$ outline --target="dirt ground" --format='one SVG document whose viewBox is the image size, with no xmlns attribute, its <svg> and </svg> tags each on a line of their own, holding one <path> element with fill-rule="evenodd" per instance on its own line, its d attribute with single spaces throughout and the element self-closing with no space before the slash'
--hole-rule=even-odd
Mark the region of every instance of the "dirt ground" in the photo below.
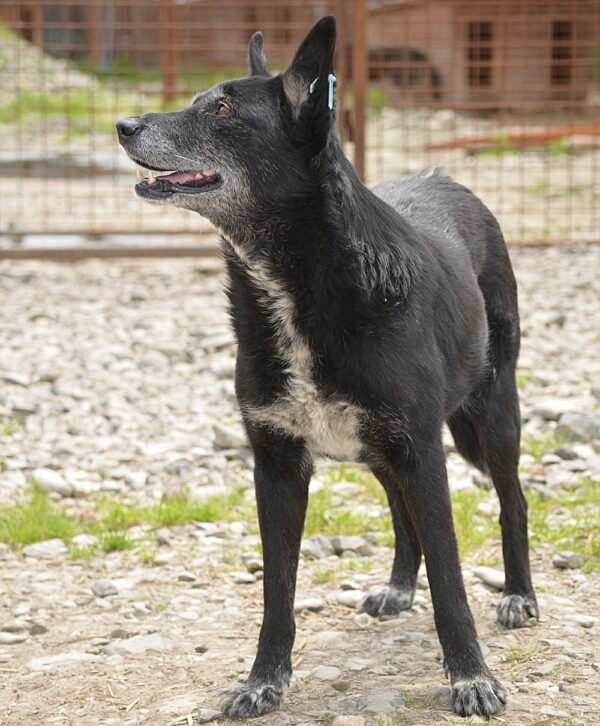
<svg viewBox="0 0 600 726">
<path fill-rule="evenodd" d="M 17 560 L 4 576 L 4 588 L 11 587 L 14 610 L 48 630 L 0 650 L 0 706 L 5 726 L 25 726 L 36 723 L 76 726 L 145 724 L 153 726 L 190 722 L 197 707 L 215 709 L 223 692 L 250 668 L 258 632 L 261 603 L 260 582 L 236 585 L 227 566 L 215 564 L 217 550 L 239 552 L 243 544 L 235 534 L 204 547 L 183 528 L 173 534 L 166 564 L 141 566 L 120 552 L 88 563 L 29 563 L 25 570 Z M 313 578 L 320 565 L 305 560 L 301 568 L 299 590 L 327 601 L 321 613 L 300 613 L 294 659 L 295 675 L 284 710 L 255 720 L 261 724 L 294 724 L 323 721 L 324 713 L 361 715 L 368 724 L 383 720 L 408 725 L 458 724 L 465 721 L 448 710 L 444 679 L 428 590 L 420 590 L 417 605 L 402 618 L 380 623 L 334 601 L 340 583 L 314 584 Z M 537 626 L 506 632 L 494 624 L 497 595 L 472 576 L 471 561 L 464 566 L 470 601 L 489 665 L 507 687 L 510 695 L 508 711 L 493 722 L 522 726 L 526 724 L 600 724 L 599 627 L 581 627 L 592 622 L 574 615 L 598 613 L 600 577 L 587 575 L 585 591 L 572 572 L 553 569 L 546 554 L 536 553 L 533 558 L 534 581 L 540 592 L 541 620 Z M 383 582 L 390 563 L 390 549 L 377 548 L 369 578 Z M 112 578 L 120 592 L 108 598 L 94 598 L 89 585 L 100 576 Z M 320 665 L 337 667 L 340 672 L 333 680 L 321 680 L 313 674 Z M 199 572 L 195 582 L 178 580 L 184 569 Z M 139 645 L 132 636 L 156 634 Z M 60 655 L 66 664 L 38 660 Z M 68 664 L 65 654 L 85 659 Z"/>
<path fill-rule="evenodd" d="M 226 420 L 240 425 L 231 385 L 234 349 L 227 325 L 220 267 L 207 270 L 188 260 L 90 262 L 67 266 L 36 262 L 0 264 L 4 297 L 0 311 L 3 369 L 0 384 L 0 420 L 15 411 L 26 418 L 18 433 L 4 441 L 0 471 L 0 507 L 18 500 L 33 469 L 49 467 L 77 492 L 56 501 L 83 512 L 97 492 L 158 500 L 163 493 L 184 486 L 213 490 L 232 480 L 250 482 L 250 466 L 228 442 L 217 444 L 213 426 Z M 0 543 L 0 725 L 114 726 L 195 724 L 198 712 L 210 721 L 223 693 L 249 672 L 254 655 L 262 608 L 260 572 L 251 576 L 244 557 L 259 552 L 254 522 L 188 524 L 153 533 L 152 557 L 142 547 L 79 559 L 25 557 Z M 301 559 L 297 601 L 318 600 L 297 614 L 298 629 L 294 657 L 295 674 L 284 710 L 254 720 L 272 726 L 320 724 L 338 716 L 337 726 L 366 726 L 377 723 L 411 726 L 465 723 L 448 709 L 448 685 L 444 678 L 426 578 L 422 571 L 415 606 L 397 619 L 379 623 L 352 607 L 360 593 L 386 582 L 393 558 L 391 548 L 373 543 L 370 556 Z M 508 632 L 494 624 L 499 592 L 478 580 L 473 569 L 501 556 L 499 542 L 491 542 L 465 559 L 463 573 L 487 662 L 509 691 L 509 710 L 493 722 L 515 726 L 594 726 L 600 723 L 600 573 L 553 567 L 554 545 L 538 544 L 532 552 L 532 572 L 542 614 L 538 625 Z M 597 416 L 598 247 L 511 251 L 520 287 L 524 337 L 520 368 L 526 437 L 552 432 L 562 411 Z M 538 461 L 523 456 L 524 482 L 555 499 L 584 476 L 598 479 L 598 440 L 571 444 L 574 460 L 548 453 Z M 453 452 L 449 453 L 450 483 L 472 486 L 472 473 Z M 341 482 L 334 494 L 356 509 L 351 482 Z M 483 507 L 492 518 L 498 515 L 493 491 Z M 577 522 L 577 512 L 565 509 L 565 516 Z M 102 580 L 109 580 L 108 590 L 98 591 Z"/>
</svg>

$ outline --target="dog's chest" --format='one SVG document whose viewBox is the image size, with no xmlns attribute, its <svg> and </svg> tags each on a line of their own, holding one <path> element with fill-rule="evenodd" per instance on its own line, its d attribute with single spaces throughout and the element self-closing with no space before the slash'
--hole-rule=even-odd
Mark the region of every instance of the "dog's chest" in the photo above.
<svg viewBox="0 0 600 726">
<path fill-rule="evenodd" d="M 243 252 L 234 247 L 246 268 L 246 272 L 258 293 L 258 302 L 268 317 L 273 331 L 273 340 L 279 364 L 283 366 L 287 375 L 284 389 L 276 393 L 268 404 L 259 406 L 242 405 L 245 414 L 252 420 L 306 441 L 311 452 L 340 460 L 355 460 L 359 457 L 361 446 L 359 435 L 361 412 L 358 407 L 337 397 L 326 396 L 318 389 L 313 376 L 314 356 L 306 340 L 299 330 L 293 297 L 270 271 L 266 263 L 248 258 Z"/>
</svg>

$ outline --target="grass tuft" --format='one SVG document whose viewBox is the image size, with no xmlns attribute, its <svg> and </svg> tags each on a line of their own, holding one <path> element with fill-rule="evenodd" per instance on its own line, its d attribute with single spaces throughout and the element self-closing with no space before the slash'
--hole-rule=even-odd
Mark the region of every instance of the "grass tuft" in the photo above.
<svg viewBox="0 0 600 726">
<path fill-rule="evenodd" d="M 15 546 L 22 546 L 49 539 L 59 538 L 68 543 L 74 536 L 82 531 L 76 518 L 61 511 L 50 500 L 47 494 L 34 484 L 27 499 L 15 505 L 0 509 L 0 541 Z"/>
</svg>

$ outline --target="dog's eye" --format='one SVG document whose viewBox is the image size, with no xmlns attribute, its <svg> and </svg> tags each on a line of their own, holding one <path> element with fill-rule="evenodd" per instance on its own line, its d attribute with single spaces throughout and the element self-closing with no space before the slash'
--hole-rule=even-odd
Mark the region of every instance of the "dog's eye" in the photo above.
<svg viewBox="0 0 600 726">
<path fill-rule="evenodd" d="M 216 110 L 216 115 L 221 116 L 227 116 L 231 114 L 231 110 L 225 103 L 221 102 L 219 102 L 219 103 Z"/>
</svg>

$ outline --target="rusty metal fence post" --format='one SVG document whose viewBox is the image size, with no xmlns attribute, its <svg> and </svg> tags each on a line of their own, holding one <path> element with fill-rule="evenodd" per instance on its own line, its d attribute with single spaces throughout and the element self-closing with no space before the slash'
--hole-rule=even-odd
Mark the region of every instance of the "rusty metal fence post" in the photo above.
<svg viewBox="0 0 600 726">
<path fill-rule="evenodd" d="M 177 94 L 177 61 L 176 30 L 175 26 L 176 10 L 175 4 L 173 0 L 161 0 L 160 9 L 160 60 L 162 84 L 162 95 L 163 103 L 167 103 L 175 98 Z"/>
<path fill-rule="evenodd" d="M 367 31 L 366 25 L 367 21 L 366 0 L 354 0 L 353 5 L 352 83 L 354 118 L 354 139 L 355 147 L 354 164 L 357 175 L 361 180 L 365 180 L 365 143 L 366 109 L 367 65 L 366 35 Z"/>
</svg>

